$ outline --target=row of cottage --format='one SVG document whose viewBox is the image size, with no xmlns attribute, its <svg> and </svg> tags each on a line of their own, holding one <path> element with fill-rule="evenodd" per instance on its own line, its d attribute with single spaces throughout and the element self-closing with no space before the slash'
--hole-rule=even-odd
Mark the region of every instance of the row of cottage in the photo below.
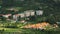
<svg viewBox="0 0 60 34">
<path fill-rule="evenodd" d="M 43 11 L 41 10 L 33 11 L 35 10 L 29 10 L 25 11 L 23 13 L 15 14 L 12 16 L 12 14 L 1 15 L 6 18 L 8 18 L 10 16 L 14 17 L 13 18 L 13 20 L 18 20 L 16 19 L 20 16 L 22 18 L 31 16 L 38 15 L 43 15 Z"/>
</svg>

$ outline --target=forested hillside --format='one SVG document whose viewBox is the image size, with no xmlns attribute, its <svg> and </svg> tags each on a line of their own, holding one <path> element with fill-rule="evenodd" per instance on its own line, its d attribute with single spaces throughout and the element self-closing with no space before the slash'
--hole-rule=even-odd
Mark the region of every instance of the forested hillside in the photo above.
<svg viewBox="0 0 60 34">
<path fill-rule="evenodd" d="M 47 33 L 52 34 L 60 34 L 60 0 L 0 0 L 0 33 L 3 34 L 7 34 L 5 33 L 10 34 L 41 34 L 39 33 L 44 34 L 49 34 Z"/>
<path fill-rule="evenodd" d="M 31 10 L 41 10 L 41 8 L 44 12 L 44 14 L 49 15 L 49 14 L 53 14 L 57 16 L 58 18 L 60 14 L 60 0 L 0 0 L 0 4 L 2 8 L 1 12 L 0 13 L 3 13 L 3 10 L 5 13 L 5 8 L 9 7 L 7 8 L 12 7 L 21 7 L 21 9 L 19 9 L 19 13 L 21 11 L 33 9 Z"/>
<path fill-rule="evenodd" d="M 27 10 L 28 9 L 32 9 L 36 10 L 39 9 L 43 9 L 45 11 L 55 13 L 53 12 L 59 13 L 60 9 L 60 0 L 2 0 L 2 8 L 3 7 L 11 7 L 16 6 L 17 7 L 21 7 Z M 0 3 L 1 5 L 1 2 Z M 0 0 L 0 1 L 1 1 L 1 0 Z"/>
</svg>

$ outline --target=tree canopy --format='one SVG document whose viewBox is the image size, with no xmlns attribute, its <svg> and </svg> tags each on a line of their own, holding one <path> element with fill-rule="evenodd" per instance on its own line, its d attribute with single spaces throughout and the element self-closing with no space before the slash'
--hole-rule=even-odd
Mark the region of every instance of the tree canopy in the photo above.
<svg viewBox="0 0 60 34">
<path fill-rule="evenodd" d="M 53 13 L 56 12 L 56 13 L 59 13 L 60 12 L 60 0 L 2 0 L 2 2 L 0 2 L 0 4 L 2 4 L 3 7 L 14 7 L 15 6 L 15 7 L 22 7 L 23 8 L 23 10 L 27 10 L 28 9 L 38 10 L 38 9 L 41 9 L 45 11 L 48 12 L 48 15 L 49 13 Z M 1 0 L 0 0 L 1 1 Z"/>
</svg>

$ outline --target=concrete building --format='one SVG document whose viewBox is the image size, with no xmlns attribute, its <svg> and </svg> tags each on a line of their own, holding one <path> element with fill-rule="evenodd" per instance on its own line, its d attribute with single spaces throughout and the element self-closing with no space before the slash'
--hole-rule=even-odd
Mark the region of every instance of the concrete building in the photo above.
<svg viewBox="0 0 60 34">
<path fill-rule="evenodd" d="M 26 10 L 28 11 L 24 11 L 26 17 L 33 16 L 35 15 L 35 11 L 33 10 Z"/>
<path fill-rule="evenodd" d="M 37 10 L 36 13 L 36 15 L 43 15 L 43 11 L 41 10 Z"/>
</svg>

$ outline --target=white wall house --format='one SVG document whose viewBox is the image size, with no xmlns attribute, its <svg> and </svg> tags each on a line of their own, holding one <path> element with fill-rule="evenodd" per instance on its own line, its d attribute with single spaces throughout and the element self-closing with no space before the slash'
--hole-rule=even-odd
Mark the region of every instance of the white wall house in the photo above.
<svg viewBox="0 0 60 34">
<path fill-rule="evenodd" d="M 23 13 L 25 13 L 25 17 L 29 17 L 30 16 L 30 12 L 26 11 Z"/>
<path fill-rule="evenodd" d="M 18 19 L 18 15 L 13 15 L 13 20 L 17 21 Z"/>
<path fill-rule="evenodd" d="M 19 13 L 21 14 L 17 14 L 22 18 L 26 17 L 25 16 L 25 14 L 23 13 Z"/>
<path fill-rule="evenodd" d="M 1 15 L 7 19 L 5 20 L 10 20 L 9 17 L 10 15 L 11 17 L 11 14 L 7 14 L 5 15 Z"/>
<path fill-rule="evenodd" d="M 13 15 L 13 20 L 18 21 L 20 15 L 21 18 L 24 18 L 25 16 L 25 14 L 24 13 L 19 13 L 21 14 L 17 14 Z"/>
<path fill-rule="evenodd" d="M 10 14 L 5 14 L 7 15 L 2 15 L 3 17 L 7 18 L 12 15 Z"/>
<path fill-rule="evenodd" d="M 22 13 L 18 13 L 20 14 L 13 15 L 13 19 L 16 19 L 17 21 L 17 17 L 20 16 L 22 18 L 26 17 L 33 16 L 35 15 L 35 11 L 33 10 L 27 10 Z M 36 15 L 43 15 L 43 11 L 41 10 L 37 10 L 36 13 Z M 7 15 L 3 15 L 3 17 L 7 18 L 12 15 L 10 14 L 5 14 Z"/>
<path fill-rule="evenodd" d="M 30 16 L 34 16 L 35 15 L 35 11 L 33 10 L 26 10 L 28 11 L 24 11 L 26 17 Z"/>
<path fill-rule="evenodd" d="M 30 15 L 32 16 L 36 15 L 35 14 L 34 10 L 33 13 L 32 11 Z"/>
<path fill-rule="evenodd" d="M 36 15 L 43 15 L 43 11 L 41 10 L 37 10 L 36 13 Z"/>
<path fill-rule="evenodd" d="M 18 17 L 20 16 L 22 18 L 26 17 L 33 16 L 35 15 L 35 11 L 31 10 L 27 10 L 27 11 L 22 12 L 24 13 L 18 13 L 20 14 L 13 15 L 13 19 L 17 21 Z"/>
</svg>

